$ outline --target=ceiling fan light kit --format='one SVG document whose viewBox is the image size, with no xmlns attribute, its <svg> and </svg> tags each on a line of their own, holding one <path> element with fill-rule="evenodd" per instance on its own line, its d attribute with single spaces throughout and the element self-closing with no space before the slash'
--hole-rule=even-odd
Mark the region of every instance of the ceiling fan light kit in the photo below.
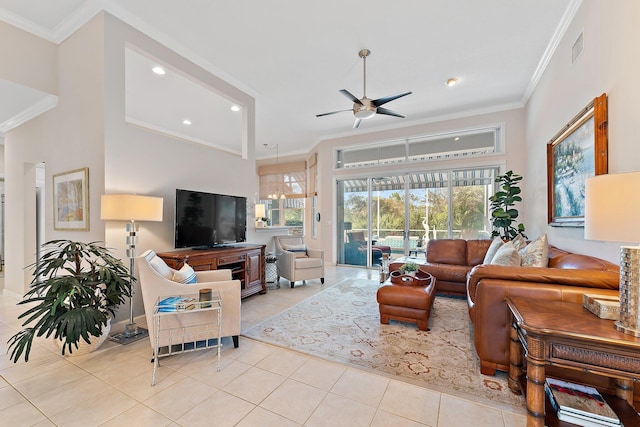
<svg viewBox="0 0 640 427">
<path fill-rule="evenodd" d="M 412 93 L 411 91 L 403 92 L 398 94 L 372 100 L 366 96 L 366 59 L 371 53 L 369 49 L 364 49 L 359 52 L 359 56 L 363 59 L 363 97 L 360 99 L 356 98 L 352 93 L 345 89 L 338 91 L 354 103 L 352 109 L 340 110 L 316 115 L 316 117 L 321 117 L 347 111 L 352 111 L 354 115 L 355 119 L 353 126 L 354 129 L 359 127 L 361 120 L 365 120 L 370 118 L 377 114 L 387 115 L 402 118 L 407 116 L 382 107 L 380 106 L 394 100 Z"/>
</svg>

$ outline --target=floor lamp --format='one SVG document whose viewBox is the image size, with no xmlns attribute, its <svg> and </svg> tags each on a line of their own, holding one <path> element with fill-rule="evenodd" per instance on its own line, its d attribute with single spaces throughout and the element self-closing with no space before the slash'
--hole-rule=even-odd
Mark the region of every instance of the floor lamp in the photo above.
<svg viewBox="0 0 640 427">
<path fill-rule="evenodd" d="M 585 239 L 621 242 L 640 242 L 640 172 L 631 172 L 627 173 L 598 175 L 587 179 L 585 191 Z M 640 337 L 640 246 L 622 246 L 620 252 L 620 316 L 618 321 L 614 323 L 615 329 L 636 337 Z"/>
<path fill-rule="evenodd" d="M 150 221 L 161 222 L 163 217 L 163 198 L 128 194 L 114 194 L 110 195 L 102 195 L 101 200 L 101 220 L 129 221 L 126 225 L 127 236 L 126 239 L 127 249 L 126 254 L 130 261 L 130 273 L 133 277 L 135 273 L 135 263 L 138 225 L 135 221 Z M 144 337 L 149 334 L 147 330 L 136 325 L 134 320 L 133 303 L 133 298 L 134 290 L 132 288 L 130 299 L 130 314 L 129 323 L 125 327 L 125 331 L 121 334 L 114 335 L 111 339 L 122 344 L 126 344 Z"/>
</svg>

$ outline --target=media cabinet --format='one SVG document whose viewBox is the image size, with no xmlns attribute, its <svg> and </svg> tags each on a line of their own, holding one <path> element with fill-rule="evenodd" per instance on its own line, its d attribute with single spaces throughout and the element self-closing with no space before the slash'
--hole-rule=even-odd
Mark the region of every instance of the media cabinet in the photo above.
<svg viewBox="0 0 640 427">
<path fill-rule="evenodd" d="M 265 270 L 265 245 L 242 244 L 238 245 L 200 249 L 188 249 L 157 253 L 171 268 L 180 269 L 186 262 L 197 271 L 224 269 L 231 269 L 233 279 L 241 281 L 241 299 L 257 293 L 266 293 Z"/>
</svg>

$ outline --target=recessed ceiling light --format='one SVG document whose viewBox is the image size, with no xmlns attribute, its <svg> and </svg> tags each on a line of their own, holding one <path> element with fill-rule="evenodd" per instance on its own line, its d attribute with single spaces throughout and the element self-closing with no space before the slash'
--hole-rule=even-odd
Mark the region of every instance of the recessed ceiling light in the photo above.
<svg viewBox="0 0 640 427">
<path fill-rule="evenodd" d="M 166 72 L 163 67 L 158 66 L 154 66 L 152 69 L 153 72 L 158 75 L 165 75 L 166 73 Z"/>
<path fill-rule="evenodd" d="M 450 78 L 444 83 L 448 86 L 451 87 L 456 85 L 459 81 L 457 78 Z"/>
<path fill-rule="evenodd" d="M 190 125 L 193 123 L 188 119 L 186 119 L 181 122 L 185 125 Z"/>
<path fill-rule="evenodd" d="M 236 105 L 232 105 L 230 109 L 235 112 L 236 112 L 240 111 L 240 107 Z"/>
<path fill-rule="evenodd" d="M 456 137 L 455 136 L 454 141 L 456 141 L 460 140 L 460 137 Z"/>
</svg>

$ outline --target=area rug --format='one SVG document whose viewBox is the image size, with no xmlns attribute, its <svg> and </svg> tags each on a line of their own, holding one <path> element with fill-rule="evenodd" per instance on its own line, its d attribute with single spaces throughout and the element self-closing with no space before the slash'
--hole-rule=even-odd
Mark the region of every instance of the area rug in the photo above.
<svg viewBox="0 0 640 427">
<path fill-rule="evenodd" d="M 430 331 L 419 331 L 415 324 L 391 321 L 389 325 L 380 325 L 376 294 L 379 284 L 375 281 L 359 279 L 343 281 L 252 327 L 243 332 L 244 336 L 329 360 L 369 370 L 432 389 L 505 409 L 523 412 L 525 406 L 524 399 L 510 391 L 507 384 L 507 375 L 502 372 L 489 377 L 480 374 L 479 359 L 474 349 L 466 300 L 439 296 L 435 300 L 429 323 Z"/>
</svg>

